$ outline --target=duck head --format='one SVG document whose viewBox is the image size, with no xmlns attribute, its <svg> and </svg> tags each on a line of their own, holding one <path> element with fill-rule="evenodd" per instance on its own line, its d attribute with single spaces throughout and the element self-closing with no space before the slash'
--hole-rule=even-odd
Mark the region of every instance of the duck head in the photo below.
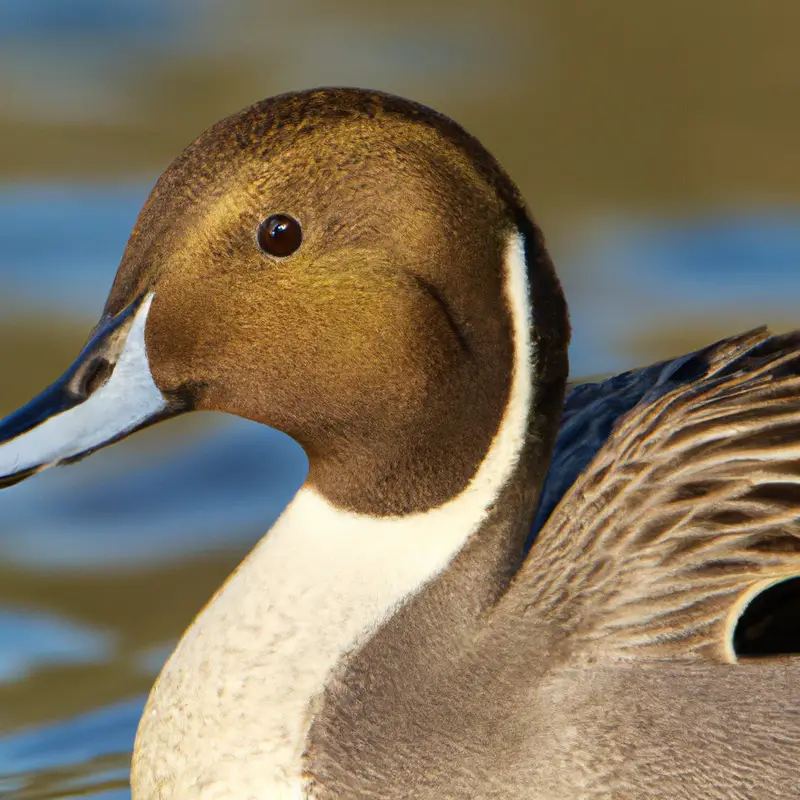
<svg viewBox="0 0 800 800">
<path fill-rule="evenodd" d="M 278 428 L 299 441 L 310 458 L 309 482 L 335 504 L 360 512 L 390 516 L 430 508 L 457 494 L 472 478 L 502 420 L 515 367 L 514 329 L 505 276 L 510 252 L 527 262 L 526 307 L 531 308 L 534 413 L 557 417 L 566 376 L 568 329 L 564 300 L 538 230 L 530 220 L 515 186 L 481 145 L 451 120 L 412 102 L 370 91 L 333 89 L 285 95 L 259 103 L 211 127 L 168 167 L 157 183 L 134 228 L 101 319 L 79 357 L 60 380 L 0 424 L 0 483 L 11 484 L 51 465 L 70 462 L 154 422 L 197 408 L 231 413 Z"/>
</svg>

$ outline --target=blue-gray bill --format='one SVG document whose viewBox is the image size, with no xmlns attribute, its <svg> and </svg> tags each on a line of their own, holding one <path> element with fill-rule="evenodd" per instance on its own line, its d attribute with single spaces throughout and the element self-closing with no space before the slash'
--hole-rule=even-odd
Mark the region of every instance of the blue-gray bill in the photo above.
<svg viewBox="0 0 800 800">
<path fill-rule="evenodd" d="M 12 485 L 47 467 L 74 461 L 133 432 L 171 414 L 170 405 L 153 380 L 145 346 L 145 327 L 153 296 L 149 294 L 137 300 L 117 315 L 102 322 L 77 359 L 64 375 L 38 396 L 0 423 L 0 487 Z"/>
</svg>

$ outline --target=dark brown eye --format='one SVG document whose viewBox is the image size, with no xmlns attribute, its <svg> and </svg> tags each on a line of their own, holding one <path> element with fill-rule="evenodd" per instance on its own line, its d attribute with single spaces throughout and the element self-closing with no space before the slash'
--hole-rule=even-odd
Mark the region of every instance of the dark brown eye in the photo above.
<svg viewBox="0 0 800 800">
<path fill-rule="evenodd" d="M 267 254 L 278 257 L 285 257 L 295 252 L 300 246 L 302 239 L 302 230 L 299 222 L 292 217 L 282 214 L 275 214 L 264 220 L 259 226 L 257 233 L 257 238 L 260 248 Z"/>
</svg>

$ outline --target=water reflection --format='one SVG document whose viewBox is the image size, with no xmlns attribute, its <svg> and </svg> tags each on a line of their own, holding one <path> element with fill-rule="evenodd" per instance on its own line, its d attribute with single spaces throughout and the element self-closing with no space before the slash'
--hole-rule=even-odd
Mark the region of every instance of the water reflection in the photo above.
<svg viewBox="0 0 800 800">
<path fill-rule="evenodd" d="M 52 184 L 12 184 L 0 188 L 0 287 L 0 310 L 5 324 L 13 317 L 29 317 L 32 312 L 55 313 L 63 319 L 75 318 L 92 325 L 102 309 L 126 240 L 153 180 L 143 180 L 132 183 L 116 183 L 105 185 L 72 183 Z"/>
<path fill-rule="evenodd" d="M 142 711 L 144 698 L 138 698 L 114 704 L 100 710 L 80 715 L 63 722 L 0 739 L 0 793 L 21 800 L 40 800 L 51 797 L 65 797 L 90 794 L 94 797 L 109 800 L 128 796 L 130 733 Z"/>
<path fill-rule="evenodd" d="M 300 448 L 284 435 L 261 426 L 231 421 L 224 425 L 215 420 L 193 420 L 176 434 L 177 422 L 110 450 L 102 451 L 79 467 L 50 471 L 3 494 L 3 519 L 0 525 L 0 556 L 13 568 L 55 571 L 98 571 L 113 568 L 131 570 L 200 553 L 245 545 L 272 524 L 302 481 L 306 471 L 306 459 Z M 212 431 L 197 437 L 198 423 L 207 422 Z M 164 452 L 164 435 L 173 440 L 171 448 Z"/>
</svg>

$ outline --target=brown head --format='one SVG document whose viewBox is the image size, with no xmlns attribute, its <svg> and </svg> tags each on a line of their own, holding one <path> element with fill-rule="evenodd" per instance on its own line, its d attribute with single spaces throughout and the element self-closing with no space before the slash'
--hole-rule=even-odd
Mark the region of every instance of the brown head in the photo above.
<svg viewBox="0 0 800 800">
<path fill-rule="evenodd" d="M 285 95 L 261 102 L 211 127 L 163 173 L 136 223 L 99 325 L 78 361 L 58 383 L 0 425 L 0 474 L 9 483 L 51 464 L 71 460 L 154 421 L 190 409 L 220 410 L 268 424 L 293 436 L 310 455 L 309 481 L 336 504 L 372 514 L 397 514 L 427 508 L 449 499 L 470 482 L 502 419 L 514 365 L 512 328 L 503 274 L 510 237 L 523 237 L 532 301 L 538 397 L 557 407 L 566 376 L 567 321 L 564 300 L 538 231 L 531 223 L 515 186 L 480 144 L 449 119 L 410 101 L 362 90 L 329 89 Z"/>
</svg>

